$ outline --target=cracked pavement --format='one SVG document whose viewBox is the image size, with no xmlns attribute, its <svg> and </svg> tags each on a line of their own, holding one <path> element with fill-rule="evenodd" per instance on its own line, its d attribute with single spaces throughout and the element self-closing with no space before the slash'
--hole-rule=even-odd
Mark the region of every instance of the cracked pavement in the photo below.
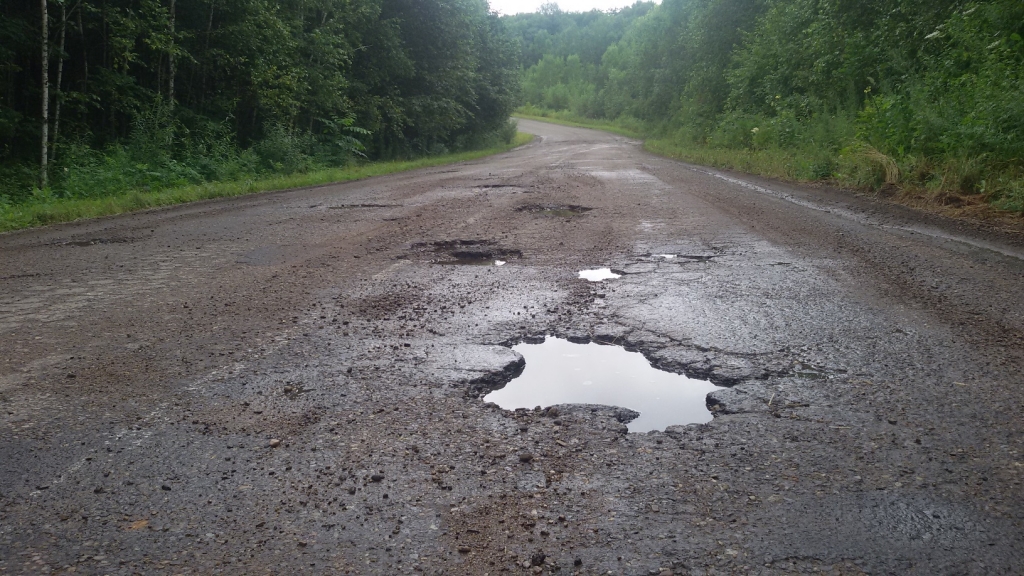
<svg viewBox="0 0 1024 576">
<path fill-rule="evenodd" d="M 0 235 L 0 573 L 167 574 L 838 574 L 1010 574 L 1024 566 L 1024 392 L 1024 240 L 1018 235 L 917 213 L 848 192 L 788 184 L 696 167 L 646 154 L 635 141 L 605 133 L 521 120 L 519 129 L 539 135 L 533 144 L 491 158 L 336 185 L 213 201 Z M 648 433 L 627 433 L 628 409 L 576 405 L 508 412 L 480 399 L 523 367 L 511 345 L 548 336 L 623 346 L 643 353 L 655 367 L 724 385 L 706 399 L 714 420 Z M 622 277 L 595 284 L 577 278 L 579 270 L 608 266 Z"/>
</svg>

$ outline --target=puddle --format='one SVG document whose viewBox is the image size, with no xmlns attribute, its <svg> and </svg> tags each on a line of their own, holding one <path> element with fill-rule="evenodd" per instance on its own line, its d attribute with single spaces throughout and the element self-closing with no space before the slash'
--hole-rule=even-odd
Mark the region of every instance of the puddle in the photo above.
<svg viewBox="0 0 1024 576">
<path fill-rule="evenodd" d="M 401 205 L 395 204 L 380 204 L 365 203 L 361 204 L 349 204 L 329 206 L 328 209 L 336 210 L 345 209 L 368 208 L 390 208 L 401 207 Z"/>
<path fill-rule="evenodd" d="M 583 270 L 579 272 L 579 276 L 581 279 L 585 279 L 592 282 L 600 282 L 609 279 L 621 278 L 621 274 L 614 273 L 610 268 L 601 268 L 599 269 Z"/>
<path fill-rule="evenodd" d="M 719 388 L 710 383 L 655 369 L 641 353 L 628 351 L 621 347 L 594 343 L 575 344 L 563 339 L 549 337 L 541 344 L 521 344 L 512 348 L 523 355 L 526 363 L 522 374 L 504 387 L 485 396 L 484 400 L 495 403 L 507 410 L 562 404 L 595 404 L 622 407 L 639 412 L 640 416 L 628 424 L 630 432 L 645 432 L 662 429 L 671 425 L 709 422 L 713 418 L 706 406 L 706 394 Z"/>
<path fill-rule="evenodd" d="M 491 249 L 487 250 L 460 250 L 452 251 L 448 254 L 454 260 L 439 260 L 433 263 L 444 265 L 459 265 L 502 266 L 507 264 L 508 259 L 513 258 L 517 259 L 522 257 L 521 252 L 517 250 L 499 249 Z"/>
<path fill-rule="evenodd" d="M 90 239 L 67 241 L 57 241 L 52 244 L 63 246 L 74 246 L 81 247 L 99 245 L 129 243 L 131 240 L 127 238 L 92 238 Z"/>
<path fill-rule="evenodd" d="M 540 214 L 546 216 L 567 218 L 583 214 L 592 210 L 592 208 L 576 205 L 538 204 L 531 204 L 516 208 L 516 212 L 526 212 Z"/>
<path fill-rule="evenodd" d="M 662 253 L 660 254 L 647 254 L 641 255 L 641 258 L 667 261 L 682 260 L 693 262 L 710 262 L 720 255 L 699 255 Z"/>
<path fill-rule="evenodd" d="M 504 266 L 512 259 L 521 259 L 523 255 L 520 250 L 510 249 L 494 246 L 494 242 L 490 240 L 465 240 L 461 239 L 423 243 L 411 244 L 410 249 L 422 252 L 433 252 L 438 256 L 429 261 L 434 264 L 447 265 Z"/>
</svg>

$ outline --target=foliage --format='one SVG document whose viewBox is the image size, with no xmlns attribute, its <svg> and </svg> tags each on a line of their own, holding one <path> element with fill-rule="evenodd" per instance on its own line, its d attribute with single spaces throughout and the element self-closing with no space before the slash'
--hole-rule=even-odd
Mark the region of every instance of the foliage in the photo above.
<svg viewBox="0 0 1024 576">
<path fill-rule="evenodd" d="M 509 29 L 520 33 L 524 53 L 533 55 L 524 72 L 524 100 L 536 114 L 569 115 L 607 122 L 642 122 L 657 148 L 684 157 L 804 179 L 830 179 L 871 188 L 894 184 L 920 189 L 938 197 L 948 193 L 982 195 L 1000 207 L 1020 211 L 1024 152 L 1024 5 L 1018 0 L 962 1 L 948 0 L 666 0 L 626 23 L 597 62 L 589 52 L 575 51 L 568 32 L 546 36 L 541 30 L 570 30 L 564 23 L 573 20 L 572 38 L 599 36 L 609 27 L 602 21 L 626 20 L 615 12 L 587 20 L 557 12 L 509 18 Z"/>
<path fill-rule="evenodd" d="M 501 20 L 490 12 L 486 0 L 158 0 L 48 0 L 49 25 L 41 27 L 40 2 L 13 0 L 0 3 L 0 192 L 9 204 L 30 201 L 37 183 L 41 126 L 41 37 L 49 39 L 51 189 L 44 193 L 55 198 L 90 198 L 135 189 L 147 191 L 222 180 L 304 172 L 345 165 L 359 158 L 401 158 L 488 145 L 507 135 L 507 120 L 519 97 L 518 48 Z"/>
<path fill-rule="evenodd" d="M 302 173 L 269 175 L 261 177 L 243 178 L 170 187 L 162 190 L 136 189 L 113 194 L 67 199 L 59 199 L 38 190 L 28 201 L 15 204 L 0 196 L 0 232 L 86 218 L 90 218 L 182 203 L 261 192 L 349 181 L 414 169 L 466 161 L 506 151 L 529 142 L 533 136 L 516 132 L 514 123 L 508 123 L 505 130 L 512 133 L 511 139 L 474 151 L 403 161 L 379 162 L 351 165 L 341 168 L 321 168 Z"/>
</svg>

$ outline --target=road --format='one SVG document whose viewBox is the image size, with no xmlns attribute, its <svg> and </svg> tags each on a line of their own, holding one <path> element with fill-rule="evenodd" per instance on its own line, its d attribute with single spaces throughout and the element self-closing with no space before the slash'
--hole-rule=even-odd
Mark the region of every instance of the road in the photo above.
<svg viewBox="0 0 1024 576">
<path fill-rule="evenodd" d="M 607 133 L 522 121 L 521 130 L 539 135 L 532 144 L 488 159 L 342 184 L 201 203 L 0 235 L 0 573 L 171 574 L 733 574 L 1010 574 L 1024 567 L 1024 375 L 1024 240 L 1011 234 L 921 214 L 839 190 L 791 185 L 691 166 L 646 154 L 637 142 Z M 623 410 L 589 405 L 509 412 L 480 399 L 523 367 L 511 345 L 546 335 L 623 345 L 661 368 L 721 384 L 708 398 L 713 422 L 627 434 Z M 442 265 L 460 250 L 507 261 L 503 267 Z M 622 277 L 595 284 L 578 278 L 580 269 L 611 267 Z"/>
</svg>

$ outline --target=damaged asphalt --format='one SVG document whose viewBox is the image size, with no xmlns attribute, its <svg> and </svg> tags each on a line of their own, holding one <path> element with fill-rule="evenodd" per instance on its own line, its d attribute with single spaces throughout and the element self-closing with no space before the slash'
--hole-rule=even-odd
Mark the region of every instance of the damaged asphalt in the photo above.
<svg viewBox="0 0 1024 576">
<path fill-rule="evenodd" d="M 1012 233 L 926 216 L 843 191 L 797 186 L 694 167 L 646 154 L 635 141 L 600 132 L 522 121 L 520 129 L 540 135 L 531 145 L 483 160 L 330 186 L 215 201 L 0 235 L 0 574 L 113 574 L 1012 574 L 1024 567 L 1024 390 L 1024 241 Z M 547 336 L 618 345 L 642 352 L 655 367 L 724 385 L 706 399 L 714 421 L 648 433 L 626 433 L 635 411 L 577 404 L 509 412 L 480 399 L 524 368 L 511 346 Z M 602 282 L 580 280 L 579 270 L 607 266 L 622 277 Z"/>
</svg>

